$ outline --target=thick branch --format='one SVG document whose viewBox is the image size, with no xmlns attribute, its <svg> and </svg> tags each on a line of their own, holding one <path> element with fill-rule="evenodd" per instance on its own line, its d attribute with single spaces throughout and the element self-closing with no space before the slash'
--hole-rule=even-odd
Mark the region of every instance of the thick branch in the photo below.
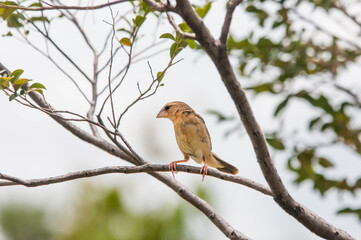
<svg viewBox="0 0 361 240">
<path fill-rule="evenodd" d="M 153 164 L 145 164 L 138 166 L 112 166 L 101 168 L 74 172 L 59 176 L 39 179 L 23 180 L 15 177 L 0 173 L 0 179 L 6 180 L 10 181 L 1 183 L 0 182 L 0 186 L 18 185 L 22 185 L 28 187 L 34 187 L 58 183 L 69 181 L 76 179 L 92 177 L 101 175 L 114 173 L 133 174 L 137 173 L 160 172 L 169 172 L 169 165 Z M 272 196 L 271 191 L 266 187 L 258 183 L 246 178 L 240 176 L 236 176 L 228 174 L 212 169 L 208 169 L 207 175 L 212 177 L 246 186 L 262 193 L 266 195 Z M 195 174 L 200 174 L 200 167 L 197 167 L 185 165 L 177 165 L 177 170 L 180 172 L 185 172 Z"/>
<path fill-rule="evenodd" d="M 177 0 L 177 11 L 191 28 L 196 35 L 197 39 L 214 63 L 229 93 L 232 98 L 251 141 L 259 164 L 265 178 L 273 193 L 274 200 L 288 213 L 295 218 L 311 231 L 320 236 L 327 239 L 353 239 L 348 233 L 335 227 L 293 199 L 288 192 L 279 176 L 270 156 L 264 136 L 255 118 L 251 107 L 246 96 L 245 92 L 241 87 L 237 79 L 230 62 L 226 47 L 223 45 L 218 45 L 200 17 L 195 12 L 188 0 Z"/>
</svg>

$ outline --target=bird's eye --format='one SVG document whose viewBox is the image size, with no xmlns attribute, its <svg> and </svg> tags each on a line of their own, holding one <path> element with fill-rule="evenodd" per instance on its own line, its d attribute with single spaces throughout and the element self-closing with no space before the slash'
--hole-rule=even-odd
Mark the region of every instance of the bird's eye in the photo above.
<svg viewBox="0 0 361 240">
<path fill-rule="evenodd" d="M 165 110 L 168 111 L 169 110 L 171 106 L 167 105 L 166 107 L 165 105 Z"/>
</svg>

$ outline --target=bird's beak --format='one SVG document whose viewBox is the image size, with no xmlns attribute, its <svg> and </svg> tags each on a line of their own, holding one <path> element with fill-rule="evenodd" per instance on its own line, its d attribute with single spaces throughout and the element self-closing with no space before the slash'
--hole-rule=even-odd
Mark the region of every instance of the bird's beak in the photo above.
<svg viewBox="0 0 361 240">
<path fill-rule="evenodd" d="M 167 113 L 163 108 L 158 114 L 156 117 L 157 118 L 166 118 Z"/>
</svg>

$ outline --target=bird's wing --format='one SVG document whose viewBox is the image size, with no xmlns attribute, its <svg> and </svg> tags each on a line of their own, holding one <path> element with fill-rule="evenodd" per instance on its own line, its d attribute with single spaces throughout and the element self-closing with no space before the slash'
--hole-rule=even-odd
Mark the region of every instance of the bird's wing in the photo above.
<svg viewBox="0 0 361 240">
<path fill-rule="evenodd" d="M 200 121 L 199 127 L 201 130 L 201 132 L 206 133 L 206 137 L 208 142 L 209 142 L 210 150 L 212 150 L 212 145 L 210 135 L 206 126 L 205 122 L 201 116 L 199 114 L 195 113 L 196 120 L 197 118 L 199 122 Z"/>
</svg>

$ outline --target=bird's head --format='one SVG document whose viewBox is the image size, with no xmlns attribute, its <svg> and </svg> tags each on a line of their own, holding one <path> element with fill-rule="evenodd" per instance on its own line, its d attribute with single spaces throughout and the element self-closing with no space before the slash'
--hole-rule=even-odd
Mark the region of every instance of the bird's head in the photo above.
<svg viewBox="0 0 361 240">
<path fill-rule="evenodd" d="M 174 101 L 174 102 L 167 103 L 161 110 L 156 117 L 159 118 L 167 118 L 173 121 L 175 119 L 179 116 L 184 112 L 187 111 L 192 111 L 193 113 L 193 109 L 186 104 L 186 103 L 178 101 Z"/>
</svg>

